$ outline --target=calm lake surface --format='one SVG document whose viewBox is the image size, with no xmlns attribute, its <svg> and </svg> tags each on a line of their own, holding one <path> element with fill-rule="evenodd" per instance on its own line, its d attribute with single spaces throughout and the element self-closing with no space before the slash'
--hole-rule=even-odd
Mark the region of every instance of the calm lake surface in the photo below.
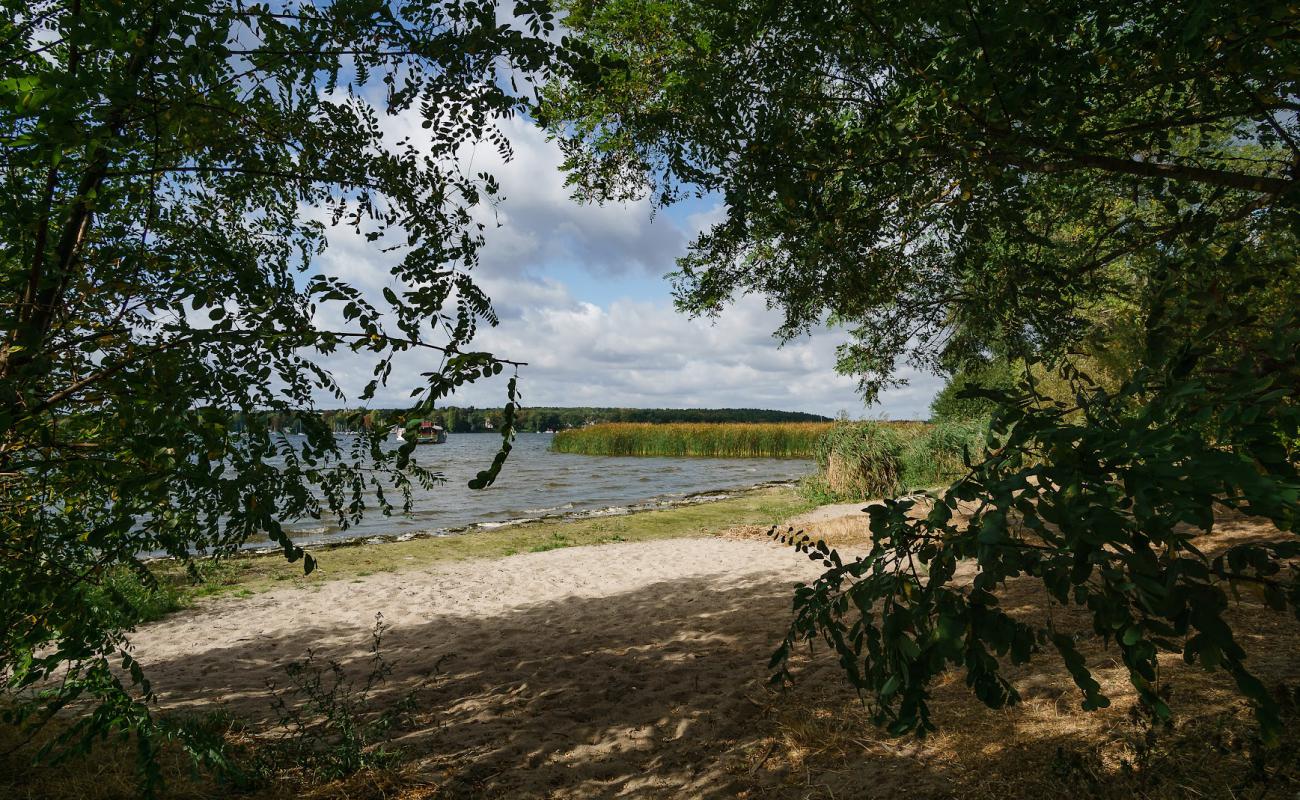
<svg viewBox="0 0 1300 800">
<path fill-rule="evenodd" d="M 759 459 L 608 457 L 550 453 L 551 433 L 519 434 L 510 456 L 495 485 L 479 492 L 468 489 L 466 483 L 489 465 L 501 441 L 497 434 L 478 434 L 450 434 L 445 444 L 420 446 L 415 453 L 419 464 L 444 474 L 446 481 L 428 492 L 415 486 L 411 516 L 369 513 L 362 523 L 343 530 L 325 521 L 311 520 L 285 526 L 300 544 L 383 537 L 406 537 L 463 533 L 529 519 L 610 515 L 691 502 L 703 494 L 721 494 L 762 484 L 795 480 L 814 471 L 811 460 Z"/>
</svg>

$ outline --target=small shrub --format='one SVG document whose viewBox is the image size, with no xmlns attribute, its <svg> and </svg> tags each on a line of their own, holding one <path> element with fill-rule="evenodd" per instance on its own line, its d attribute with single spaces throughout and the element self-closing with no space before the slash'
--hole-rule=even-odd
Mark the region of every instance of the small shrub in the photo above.
<svg viewBox="0 0 1300 800">
<path fill-rule="evenodd" d="M 988 430 L 988 419 L 956 419 L 942 422 L 929 427 L 924 433 L 910 440 L 900 454 L 902 485 L 905 490 L 939 487 L 955 481 L 967 472 L 967 455 L 978 460 L 983 452 Z"/>
<path fill-rule="evenodd" d="M 342 664 L 332 659 L 322 663 L 310 649 L 306 657 L 283 667 L 290 684 L 284 690 L 267 681 L 278 723 L 275 734 L 251 736 L 243 723 L 220 711 L 200 717 L 185 717 L 169 722 L 163 730 L 189 753 L 196 765 L 213 774 L 221 783 L 243 790 L 254 789 L 292 775 L 311 782 L 333 781 L 364 770 L 389 769 L 401 759 L 401 752 L 390 746 L 394 733 L 408 724 L 415 709 L 415 692 L 408 692 L 395 703 L 376 709 L 373 697 L 392 672 L 394 666 L 382 654 L 382 641 L 387 628 L 381 615 L 376 615 L 367 674 L 360 681 L 348 675 Z"/>
<path fill-rule="evenodd" d="M 248 758 L 245 749 L 232 747 L 232 743 L 242 737 L 245 725 L 223 708 L 198 715 L 184 715 L 159 718 L 158 732 L 166 739 L 175 742 L 189 757 L 196 775 L 202 770 L 216 777 L 221 783 L 241 789 L 253 789 L 263 781 L 241 763 Z"/>
<path fill-rule="evenodd" d="M 382 656 L 382 640 L 387 629 L 381 614 L 377 614 L 370 647 L 369 671 L 359 685 L 335 659 L 321 664 L 310 649 L 305 659 L 288 664 L 284 669 L 291 686 L 282 693 L 272 683 L 268 687 L 273 695 L 272 705 L 279 718 L 279 728 L 285 732 L 275 748 L 289 756 L 290 762 L 323 779 L 330 780 L 345 777 L 361 770 L 391 766 L 401 754 L 388 748 L 392 733 L 401 721 L 409 717 L 414 707 L 414 695 L 408 694 L 395 704 L 376 712 L 371 707 L 372 694 L 391 674 L 394 666 Z"/>
<path fill-rule="evenodd" d="M 850 501 L 895 495 L 901 488 L 901 455 L 908 440 L 915 435 L 913 426 L 906 428 L 879 422 L 839 422 L 819 439 L 815 453 L 818 469 L 817 476 L 806 483 L 807 489 L 820 499 L 835 501 Z"/>
<path fill-rule="evenodd" d="M 930 408 L 932 420 L 937 423 L 984 418 L 989 417 L 997 406 L 989 398 L 968 396 L 963 393 L 972 388 L 1010 390 L 1016 387 L 1024 370 L 1023 362 L 1001 359 L 996 359 L 985 364 L 967 366 L 950 375 L 946 384 L 933 399 Z"/>
<path fill-rule="evenodd" d="M 910 490 L 946 485 L 966 473 L 965 451 L 980 455 L 987 433 L 987 420 L 948 420 L 939 424 L 867 422 L 840 422 L 820 438 L 816 452 L 818 472 L 804 480 L 800 489 L 808 499 L 817 503 L 847 502 L 896 496 Z"/>
</svg>

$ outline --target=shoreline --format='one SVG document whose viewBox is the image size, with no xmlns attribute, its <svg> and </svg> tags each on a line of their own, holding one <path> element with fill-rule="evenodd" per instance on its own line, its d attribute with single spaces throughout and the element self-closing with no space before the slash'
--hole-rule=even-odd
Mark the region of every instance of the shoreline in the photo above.
<svg viewBox="0 0 1300 800">
<path fill-rule="evenodd" d="M 248 596 L 275 588 L 318 587 L 332 581 L 361 579 L 375 574 L 416 570 L 443 562 L 499 558 L 579 546 L 713 536 L 741 526 L 773 526 L 817 505 L 799 495 L 791 483 L 774 483 L 723 493 L 696 493 L 689 502 L 606 515 L 541 519 L 450 535 L 370 537 L 308 545 L 317 559 L 317 568 L 310 576 L 304 575 L 301 563 L 289 563 L 276 548 L 258 552 L 246 550 L 217 559 L 210 556 L 195 559 L 202 581 L 195 583 L 180 563 L 166 557 L 147 562 L 161 582 L 177 595 L 181 608 L 204 598 L 234 593 Z"/>
<path fill-rule="evenodd" d="M 325 551 L 341 548 L 431 539 L 439 539 L 546 523 L 555 523 L 630 516 L 723 501 L 751 493 L 783 488 L 796 489 L 800 480 L 771 480 L 737 487 L 700 490 L 679 496 L 659 495 L 647 499 L 605 508 L 556 512 L 548 510 L 535 516 L 517 517 L 499 521 L 492 520 L 442 529 L 414 531 L 397 534 L 366 534 L 345 538 L 341 537 L 317 538 L 321 534 L 313 534 L 300 538 L 295 537 L 292 530 L 286 531 L 298 546 Z M 262 555 L 278 553 L 281 548 L 272 544 L 241 547 L 241 554 Z"/>
<path fill-rule="evenodd" d="M 241 741 L 255 745 L 278 729 L 275 687 L 290 687 L 294 669 L 322 669 L 327 692 L 333 680 L 361 682 L 374 667 L 375 632 L 382 633 L 383 684 L 357 713 L 382 713 L 409 698 L 411 710 L 398 719 L 393 746 L 403 749 L 400 779 L 416 798 L 429 796 L 579 800 L 625 796 L 736 797 L 749 753 L 762 746 L 767 658 L 787 625 L 790 583 L 812 578 L 820 568 L 792 550 L 759 540 L 700 534 L 742 511 L 737 507 L 691 529 L 680 524 L 689 514 L 735 506 L 736 500 L 602 520 L 607 525 L 636 523 L 616 544 L 522 551 L 508 557 L 461 562 L 405 562 L 413 567 L 346 581 L 340 573 L 311 587 L 281 583 L 256 596 L 223 598 L 140 627 L 131 636 L 132 653 L 155 686 L 158 713 L 181 719 L 216 711 L 239 722 Z M 769 518 L 791 507 L 769 491 L 750 493 L 747 518 Z M 333 556 L 394 551 L 426 541 L 333 551 Z M 655 519 L 677 529 L 664 536 L 646 528 Z"/>
</svg>

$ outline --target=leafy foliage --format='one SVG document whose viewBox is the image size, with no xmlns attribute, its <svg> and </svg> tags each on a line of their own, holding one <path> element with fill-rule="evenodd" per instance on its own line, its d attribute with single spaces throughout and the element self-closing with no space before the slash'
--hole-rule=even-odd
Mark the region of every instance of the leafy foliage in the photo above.
<svg viewBox="0 0 1300 800">
<path fill-rule="evenodd" d="M 1299 142 L 1296 8 L 1283 2 L 1169 4 L 1165 2 L 953 3 L 938 0 L 846 4 L 611 0 L 573 0 L 566 21 L 604 66 L 550 89 L 549 120 L 565 141 L 575 191 L 594 200 L 651 194 L 663 204 L 694 194 L 719 196 L 726 214 L 694 242 L 676 277 L 679 305 L 692 313 L 716 313 L 737 293 L 760 292 L 785 311 L 782 334 L 797 335 L 830 314 L 854 336 L 840 351 L 840 368 L 861 377 L 868 397 L 896 382 L 900 363 L 951 369 L 996 352 L 1031 362 L 1062 355 L 1086 333 L 1097 309 L 1114 298 L 1141 292 L 1148 277 L 1133 257 L 1244 218 L 1294 196 Z"/>
<path fill-rule="evenodd" d="M 360 770 L 381 767 L 391 763 L 399 755 L 387 746 L 403 720 L 415 710 L 415 698 L 412 692 L 380 709 L 375 708 L 375 695 L 391 675 L 394 665 L 382 655 L 382 641 L 387 628 L 379 614 L 373 628 L 367 672 L 359 684 L 338 661 L 331 660 L 322 665 L 310 650 L 304 659 L 287 664 L 284 670 L 291 686 L 282 693 L 272 684 L 273 704 L 282 734 L 269 748 L 258 748 L 258 755 L 264 757 L 267 749 L 272 750 L 282 766 L 291 764 L 325 780 L 344 777 Z M 266 773 L 273 765 L 263 765 L 259 771 Z"/>
<path fill-rule="evenodd" d="M 1184 314 L 1165 311 L 1149 321 L 1152 351 L 1148 363 L 1115 394 L 1095 386 L 1089 377 L 1064 364 L 1062 376 L 1077 388 L 1076 405 L 1041 401 L 1027 382 L 1016 392 L 988 393 L 1000 402 L 986 459 L 947 492 L 934 496 L 927 515 L 913 520 L 914 498 L 870 508 L 873 546 L 869 556 L 846 563 L 822 544 L 797 538 L 796 545 L 831 568 L 820 579 L 796 592 L 796 620 L 773 665 L 782 665 L 796 641 L 823 639 L 835 650 L 852 682 L 876 699 L 875 720 L 897 733 L 931 730 L 927 686 L 939 673 L 953 666 L 965 670 L 967 685 L 990 707 L 1015 703 L 1019 694 L 1001 674 L 1001 662 L 1024 663 L 1042 649 L 1055 649 L 1073 675 L 1087 710 L 1109 704 L 1068 632 L 1014 618 L 997 605 L 997 589 L 1022 575 L 1040 580 L 1057 603 L 1086 608 L 1095 634 L 1116 648 L 1144 702 L 1163 720 L 1171 713 L 1157 689 L 1160 652 L 1178 652 L 1189 662 L 1227 671 L 1254 705 L 1266 741 L 1276 741 L 1280 724 L 1274 695 L 1247 669 L 1247 653 L 1223 617 L 1232 591 L 1261 591 L 1271 607 L 1300 616 L 1300 539 L 1300 475 L 1294 450 L 1300 415 L 1296 403 L 1277 403 L 1300 378 L 1300 329 L 1291 315 L 1262 331 L 1259 344 L 1244 352 L 1223 353 L 1216 344 L 1223 331 L 1252 326 L 1250 318 L 1217 308 L 1201 308 L 1204 324 L 1187 337 Z M 1235 544 L 1216 554 L 1197 545 L 1216 525 L 1216 510 L 1265 517 L 1277 526 L 1278 537 Z M 969 585 L 954 578 L 960 562 L 972 561 L 977 573 Z M 959 508 L 970 511 L 964 522 L 954 515 Z"/>
<path fill-rule="evenodd" d="M 142 579 L 139 574 L 127 568 L 117 568 L 107 572 L 85 595 L 89 614 L 109 619 L 116 617 L 115 626 L 125 629 L 132 628 L 139 624 L 156 620 L 183 607 L 182 593 L 177 585 L 152 579 Z"/>
<path fill-rule="evenodd" d="M 930 406 L 931 418 L 934 422 L 959 421 L 986 418 L 996 409 L 995 403 L 987 397 L 973 396 L 964 393 L 967 388 L 1010 389 L 1014 387 L 1023 371 L 1007 360 L 1000 359 L 987 364 L 979 364 L 961 367 L 949 377 L 943 388 L 937 393 Z"/>
<path fill-rule="evenodd" d="M 1221 613 L 1236 587 L 1255 585 L 1278 610 L 1296 607 L 1296 438 L 1300 204 L 1300 13 L 1288 3 L 1029 3 L 871 2 L 850 4 L 575 1 L 567 18 L 601 66 L 549 90 L 551 125 L 566 141 L 575 192 L 592 200 L 653 194 L 664 205 L 692 194 L 722 198 L 722 219 L 696 239 L 676 276 L 680 308 L 714 314 L 739 293 L 761 293 L 786 314 L 781 333 L 794 336 L 828 317 L 851 332 L 838 365 L 858 377 L 868 400 L 897 382 L 902 363 L 958 376 L 998 357 L 1024 366 L 1016 387 L 955 390 L 945 399 L 991 403 L 993 437 L 970 471 L 916 520 L 917 501 L 906 498 L 873 510 L 872 554 L 847 564 L 822 544 L 801 543 L 829 571 L 796 594 L 797 623 L 773 663 L 782 666 L 795 641 L 825 639 L 850 678 L 873 701 L 876 721 L 899 733 L 930 729 L 926 688 L 945 668 L 962 668 L 973 692 L 992 707 L 1017 700 L 1000 667 L 1053 649 L 1075 675 L 1087 709 L 1106 703 L 1069 634 L 1012 617 L 997 605 L 1000 586 L 1019 577 L 1040 580 L 1059 602 L 1087 609 L 1096 635 L 1116 647 L 1143 699 L 1161 717 L 1169 710 L 1153 688 L 1160 651 L 1229 672 L 1256 708 L 1266 740 L 1277 740 L 1276 708 Z M 1277 536 L 1210 554 L 1197 546 L 1222 513 L 1242 513 L 1273 523 Z M 972 584 L 953 581 L 960 561 L 975 565 Z M 963 502 L 973 510 L 968 522 L 953 521 Z"/>
<path fill-rule="evenodd" d="M 0 121 L 4 190 L 0 195 L 0 331 L 0 666 L 11 689 L 40 690 L 45 716 L 82 698 L 100 702 L 54 744 L 84 747 L 114 727 L 148 731 L 150 686 L 124 646 L 133 611 L 111 584 L 126 569 L 151 586 L 140 557 L 153 553 L 183 559 L 229 553 L 253 533 L 266 533 L 309 572 L 315 561 L 284 534 L 284 521 L 332 516 L 346 526 L 372 507 L 386 511 L 408 503 L 412 480 L 427 486 L 440 478 L 411 459 L 413 445 L 393 451 L 379 446 L 384 432 L 371 427 L 345 445 L 317 415 L 302 414 L 300 440 L 273 429 L 272 418 L 346 398 L 320 360 L 341 351 L 370 358 L 374 377 L 355 400 L 365 403 L 394 376 L 408 375 L 417 412 L 425 412 L 466 382 L 501 373 L 513 363 L 471 348 L 478 324 L 496 324 L 489 300 L 470 277 L 482 239 L 484 209 L 498 198 L 494 178 L 462 168 L 464 149 L 484 145 L 511 154 L 494 122 L 528 107 L 527 81 L 560 64 L 548 37 L 555 25 L 544 3 L 516 3 L 516 24 L 501 24 L 492 1 L 376 3 L 360 0 L 261 6 L 233 0 L 5 0 L 0 21 Z M 322 265 L 328 234 L 361 237 L 382 265 L 382 305 Z M 491 484 L 507 453 L 513 428 L 507 421 L 501 453 L 475 484 Z M 149 738 L 141 736 L 142 765 L 151 764 Z M 398 119 L 419 121 L 420 129 L 406 133 Z M 513 379 L 505 417 L 518 401 Z"/>
</svg>

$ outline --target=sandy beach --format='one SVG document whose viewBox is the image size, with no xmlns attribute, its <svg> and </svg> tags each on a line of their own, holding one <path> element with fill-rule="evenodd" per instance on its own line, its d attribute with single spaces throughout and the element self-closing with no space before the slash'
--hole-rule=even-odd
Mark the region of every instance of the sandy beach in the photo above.
<svg viewBox="0 0 1300 800">
<path fill-rule="evenodd" d="M 785 800 L 876 798 L 1019 800 L 1047 796 L 1184 798 L 1189 785 L 1205 796 L 1280 797 L 1300 769 L 1287 748 L 1258 752 L 1251 713 L 1225 674 L 1186 666 L 1175 653 L 1161 658 L 1162 672 L 1172 683 L 1176 726 L 1159 733 L 1153 751 L 1150 731 L 1135 720 L 1136 694 L 1113 650 L 1091 638 L 1080 649 L 1113 705 L 1101 712 L 1081 712 L 1079 694 L 1060 660 L 1043 654 L 1030 665 L 1003 667 L 1023 699 L 1015 708 L 990 710 L 972 696 L 957 668 L 932 684 L 935 731 L 924 739 L 892 737 L 877 728 L 832 657 L 800 648 L 793 661 L 796 684 L 781 691 L 768 686 L 767 660 L 789 624 L 793 585 L 817 576 L 821 566 L 765 536 L 773 520 L 807 531 L 850 556 L 864 544 L 868 522 L 859 503 L 809 509 L 781 490 L 764 490 L 721 502 L 612 518 L 522 526 L 467 536 L 341 548 L 321 552 L 321 568 L 308 579 L 276 557 L 241 559 L 213 576 L 223 594 L 195 597 L 192 606 L 137 629 L 131 638 L 165 717 L 199 719 L 218 711 L 236 759 L 248 759 L 282 728 L 272 701 L 291 684 L 286 669 L 312 653 L 317 670 L 335 660 L 357 685 L 371 672 L 370 647 L 377 617 L 386 626 L 381 652 L 393 671 L 358 708 L 362 719 L 410 701 L 390 743 L 402 752 L 394 766 L 362 770 L 339 780 L 295 774 L 292 757 L 250 795 L 258 800 L 624 799 Z M 1293 625 L 1245 593 L 1229 612 L 1259 676 L 1282 688 L 1300 681 Z M 15 796 L 124 800 L 138 794 L 129 752 L 64 776 L 55 767 L 23 778 Z M 1015 616 L 1040 623 L 1048 611 L 1047 597 L 1036 580 L 1009 581 L 1002 600 Z M 188 767 L 175 763 L 167 796 L 195 800 L 225 797 L 230 787 L 186 778 Z M 1222 519 L 1207 546 L 1216 549 L 1268 533 L 1257 521 Z M 1058 627 L 1085 631 L 1089 621 L 1077 608 L 1050 611 Z"/>
<path fill-rule="evenodd" d="M 1005 671 L 1024 698 L 1015 709 L 989 710 L 973 698 L 956 670 L 933 685 L 938 731 L 925 739 L 895 739 L 874 728 L 833 659 L 798 654 L 795 687 L 781 692 L 768 687 L 767 660 L 790 620 L 792 586 L 818 575 L 820 565 L 766 538 L 764 525 L 750 524 L 704 535 L 574 546 L 502 556 L 422 563 L 400 544 L 334 551 L 338 557 L 411 559 L 410 567 L 375 574 L 360 572 L 238 596 L 215 597 L 136 630 L 134 649 L 158 691 L 161 712 L 188 715 L 223 709 L 258 736 L 275 727 L 271 685 L 286 687 L 285 667 L 313 652 L 319 666 L 336 659 L 358 681 L 368 672 L 372 630 L 379 614 L 387 627 L 381 651 L 394 670 L 370 702 L 382 708 L 413 697 L 413 712 L 394 740 L 404 758 L 395 782 L 381 789 L 326 785 L 310 797 L 459 798 L 551 798 L 555 800 L 687 798 L 1007 798 L 1079 791 L 1081 796 L 1120 797 L 1145 786 L 1128 767 L 1146 734 L 1132 722 L 1133 688 L 1113 652 L 1091 641 L 1082 650 L 1113 705 L 1104 712 L 1081 713 L 1078 693 L 1058 659 L 1045 658 Z M 1161 663 L 1178 686 L 1179 730 L 1168 734 L 1170 758 L 1151 767 L 1185 782 L 1228 784 L 1249 769 L 1250 714 L 1224 675 L 1187 667 L 1173 653 Z M 1281 615 L 1266 614 L 1248 597 L 1232 612 L 1259 672 L 1272 682 L 1297 680 L 1293 633 Z M 785 515 L 786 521 L 853 552 L 868 527 L 859 503 Z M 1041 586 L 1022 580 L 1008 585 L 1005 601 L 1017 616 L 1038 619 L 1046 607 Z M 702 510 L 640 514 L 603 523 L 625 533 Z M 1226 519 L 1215 536 L 1216 547 L 1260 535 L 1258 523 Z M 1057 624 L 1086 627 L 1078 611 L 1057 609 Z M 525 528 L 512 535 L 554 538 Z M 1099 790 L 1118 779 L 1114 793 Z"/>
<path fill-rule="evenodd" d="M 759 732 L 755 724 L 768 700 L 766 658 L 788 623 L 791 585 L 817 574 L 816 566 L 789 549 L 760 540 L 693 538 L 569 548 L 328 582 L 315 589 L 278 590 L 243 599 L 220 599 L 141 629 L 133 638 L 137 655 L 158 687 L 164 708 L 210 710 L 214 701 L 247 719 L 270 718 L 268 680 L 284 683 L 283 664 L 314 648 L 319 657 L 363 665 L 377 614 L 390 626 L 382 651 L 396 666 L 385 690 L 394 697 L 416 691 L 418 732 L 397 741 L 415 755 L 415 773 L 448 791 L 458 785 L 468 796 L 583 798 L 618 797 L 731 797 Z"/>
</svg>

